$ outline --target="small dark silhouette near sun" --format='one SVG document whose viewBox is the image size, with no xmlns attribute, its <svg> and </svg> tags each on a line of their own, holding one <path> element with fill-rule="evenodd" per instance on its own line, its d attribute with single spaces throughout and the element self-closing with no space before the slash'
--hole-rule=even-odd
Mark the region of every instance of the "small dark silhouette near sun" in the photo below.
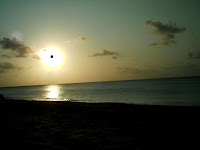
<svg viewBox="0 0 200 150">
<path fill-rule="evenodd" d="M 53 58 L 53 55 L 51 55 L 50 58 Z"/>
</svg>

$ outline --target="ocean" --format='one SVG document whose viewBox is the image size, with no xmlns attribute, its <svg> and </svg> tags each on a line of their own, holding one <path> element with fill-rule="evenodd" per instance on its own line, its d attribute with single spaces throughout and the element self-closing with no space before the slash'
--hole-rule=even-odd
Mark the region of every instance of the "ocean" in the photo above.
<svg viewBox="0 0 200 150">
<path fill-rule="evenodd" d="M 139 80 L 119 81 L 87 83 L 62 84 L 58 85 L 48 85 L 32 86 L 10 87 L 4 87 L 0 88 L 0 93 L 4 95 L 6 98 L 20 100 L 25 100 L 48 101 L 67 101 L 76 102 L 99 103 L 105 102 L 118 103 L 138 104 L 159 105 L 170 105 L 193 106 L 200 106 L 200 77 L 190 77 L 186 78 L 177 78 L 159 79 Z"/>
</svg>

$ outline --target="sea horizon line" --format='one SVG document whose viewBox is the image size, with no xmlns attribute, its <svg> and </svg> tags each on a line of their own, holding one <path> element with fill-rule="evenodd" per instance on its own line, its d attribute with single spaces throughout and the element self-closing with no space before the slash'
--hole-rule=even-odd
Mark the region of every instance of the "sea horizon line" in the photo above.
<svg viewBox="0 0 200 150">
<path fill-rule="evenodd" d="M 181 77 L 169 77 L 153 78 L 147 78 L 135 79 L 119 80 L 113 80 L 99 81 L 83 82 L 73 82 L 65 83 L 49 84 L 43 84 L 33 85 L 29 85 L 13 86 L 8 86 L 0 87 L 1 88 L 6 88 L 21 87 L 26 87 L 37 86 L 41 86 L 56 85 L 60 85 L 75 84 L 81 84 L 90 83 L 94 83 L 109 82 L 123 82 L 124 80 L 124 82 L 128 81 L 126 82 L 131 81 L 135 81 L 150 80 L 155 80 L 168 79 L 172 79 L 187 78 L 200 78 L 200 76 L 183 76 Z"/>
</svg>

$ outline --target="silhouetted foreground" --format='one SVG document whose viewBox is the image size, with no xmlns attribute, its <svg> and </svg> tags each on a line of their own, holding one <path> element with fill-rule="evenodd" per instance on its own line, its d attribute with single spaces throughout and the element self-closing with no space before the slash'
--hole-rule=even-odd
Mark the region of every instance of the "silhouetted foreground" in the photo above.
<svg viewBox="0 0 200 150">
<path fill-rule="evenodd" d="M 0 103 L 0 127 L 1 149 L 9 149 L 13 148 L 17 149 L 38 150 L 55 150 L 78 149 L 90 149 L 94 150 L 113 149 L 135 149 L 139 150 L 160 149 L 179 149 L 183 148 L 194 149 L 198 149 L 199 145 L 200 127 L 200 107 L 189 107 L 159 106 L 137 105 L 109 103 L 100 103 L 96 104 L 88 103 L 52 102 L 17 101 L 16 101 L 9 100 L 5 103 Z"/>
<path fill-rule="evenodd" d="M 5 98 L 4 98 L 3 94 L 0 94 L 0 103 L 3 102 L 5 102 Z"/>
</svg>

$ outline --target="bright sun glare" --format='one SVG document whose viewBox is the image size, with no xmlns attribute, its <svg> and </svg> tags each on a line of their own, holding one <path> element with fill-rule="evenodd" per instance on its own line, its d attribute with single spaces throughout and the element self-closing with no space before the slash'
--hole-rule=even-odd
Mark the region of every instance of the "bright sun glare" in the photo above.
<svg viewBox="0 0 200 150">
<path fill-rule="evenodd" d="M 61 65 L 62 59 L 62 55 L 60 51 L 56 49 L 48 48 L 44 48 L 40 50 L 39 55 L 43 62 L 49 70 L 50 69 L 54 69 L 58 67 L 59 67 L 60 63 Z"/>
</svg>

